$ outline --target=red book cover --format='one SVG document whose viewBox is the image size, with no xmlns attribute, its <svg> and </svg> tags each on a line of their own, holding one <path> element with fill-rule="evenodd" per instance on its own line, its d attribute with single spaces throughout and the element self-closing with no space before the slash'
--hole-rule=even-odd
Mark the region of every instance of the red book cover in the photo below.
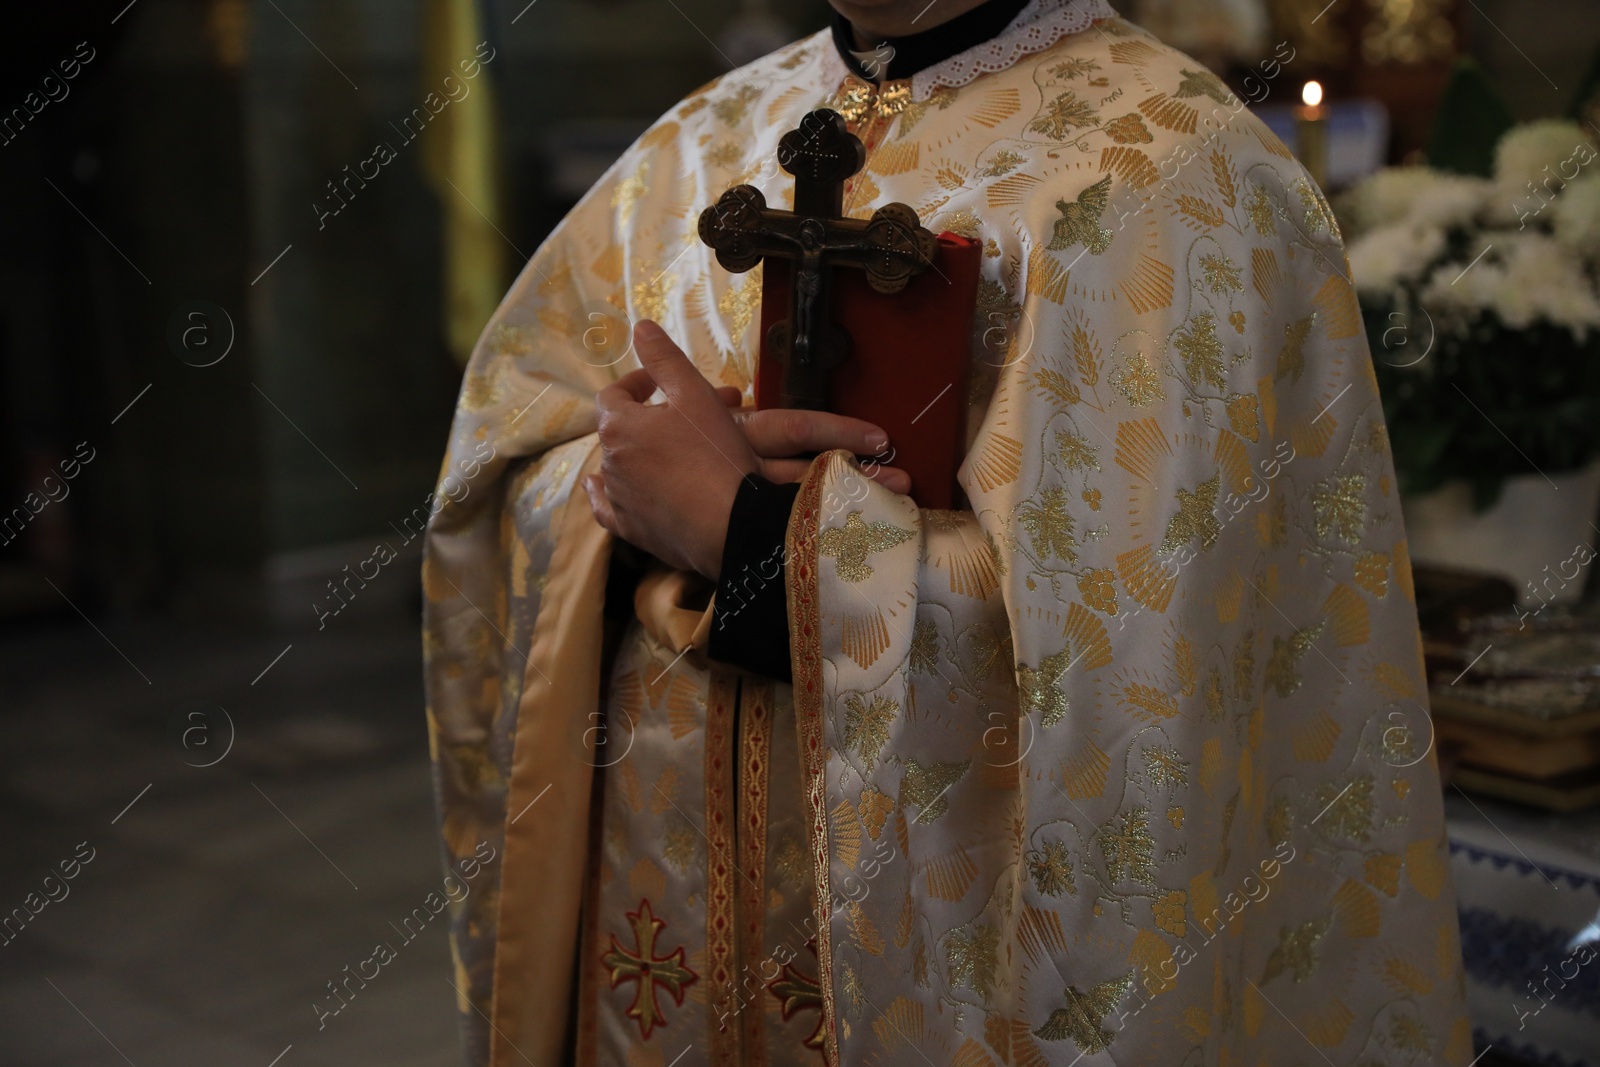
<svg viewBox="0 0 1600 1067">
<path fill-rule="evenodd" d="M 828 375 L 829 411 L 873 422 L 889 435 L 892 454 L 878 462 L 905 470 L 912 480 L 911 497 L 922 508 L 951 509 L 959 497 L 956 473 L 964 456 L 971 333 L 982 248 L 980 242 L 946 232 L 939 235 L 935 262 L 895 294 L 881 294 L 871 289 L 862 270 L 834 268 L 832 305 L 835 321 L 851 336 L 851 354 Z M 792 269 L 788 260 L 771 257 L 765 262 L 762 294 L 761 343 L 755 390 L 757 409 L 779 408 L 784 366 L 768 349 L 769 330 L 789 315 Z"/>
</svg>

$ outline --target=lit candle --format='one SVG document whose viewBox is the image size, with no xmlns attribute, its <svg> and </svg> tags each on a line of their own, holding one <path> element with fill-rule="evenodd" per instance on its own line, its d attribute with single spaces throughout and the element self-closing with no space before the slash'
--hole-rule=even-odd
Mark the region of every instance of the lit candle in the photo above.
<svg viewBox="0 0 1600 1067">
<path fill-rule="evenodd" d="M 1302 92 L 1303 106 L 1296 109 L 1297 131 L 1297 153 L 1300 160 L 1319 187 L 1325 186 L 1327 178 L 1327 109 L 1322 106 L 1323 89 L 1320 83 L 1314 80 L 1306 82 Z"/>
</svg>

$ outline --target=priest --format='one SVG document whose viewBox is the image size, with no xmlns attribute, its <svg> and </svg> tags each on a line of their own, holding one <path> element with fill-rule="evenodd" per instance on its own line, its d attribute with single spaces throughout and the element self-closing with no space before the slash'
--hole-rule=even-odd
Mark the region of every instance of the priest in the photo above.
<svg viewBox="0 0 1600 1067">
<path fill-rule="evenodd" d="M 698 90 L 648 129 L 543 244 L 495 314 L 468 367 L 429 531 L 425 572 L 428 711 L 448 861 L 494 849 L 494 890 L 469 895 L 453 914 L 454 981 L 472 1063 L 513 1064 L 1467 1064 L 1473 1056 L 1409 563 L 1387 436 L 1337 226 L 1324 198 L 1288 151 L 1218 78 L 1092 0 L 835 0 L 835 25 Z M 822 412 L 748 410 L 759 339 L 760 273 L 728 274 L 696 236 L 697 215 L 731 185 L 752 184 L 776 207 L 792 203 L 777 141 L 825 105 L 865 144 L 866 165 L 844 188 L 847 216 L 903 201 L 929 225 L 983 245 L 967 387 L 920 375 L 917 346 L 849 357 L 894 360 L 913 399 L 964 406 L 967 443 L 956 510 L 921 510 L 879 426 Z M 1255 82 L 1266 86 L 1294 57 L 1280 54 Z"/>
</svg>

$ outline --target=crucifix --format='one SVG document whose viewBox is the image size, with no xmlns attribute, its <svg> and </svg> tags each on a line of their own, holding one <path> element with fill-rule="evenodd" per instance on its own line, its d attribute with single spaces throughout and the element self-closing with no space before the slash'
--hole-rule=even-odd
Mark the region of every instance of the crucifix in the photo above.
<svg viewBox="0 0 1600 1067">
<path fill-rule="evenodd" d="M 895 294 L 933 262 L 938 239 L 921 224 L 912 208 L 900 203 L 887 204 L 865 220 L 843 217 L 844 183 L 865 165 L 865 148 L 838 113 L 823 108 L 806 115 L 799 127 L 782 136 L 777 153 L 778 164 L 795 178 L 794 212 L 769 208 L 761 191 L 750 185 L 737 185 L 701 213 L 698 227 L 701 240 L 715 250 L 719 264 L 733 273 L 743 273 L 768 257 L 784 258 L 794 264 L 789 317 L 769 330 L 767 346 L 783 360 L 782 407 L 822 410 L 828 406 L 828 372 L 850 355 L 850 337 L 832 320 L 830 274 L 835 266 L 862 269 L 873 291 Z"/>
</svg>

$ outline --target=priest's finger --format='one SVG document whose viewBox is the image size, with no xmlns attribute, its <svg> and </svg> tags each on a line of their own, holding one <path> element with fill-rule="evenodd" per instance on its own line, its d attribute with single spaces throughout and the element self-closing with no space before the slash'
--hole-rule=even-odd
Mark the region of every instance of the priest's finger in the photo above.
<svg viewBox="0 0 1600 1067">
<path fill-rule="evenodd" d="M 602 412 L 625 407 L 629 402 L 643 404 L 657 391 L 657 386 L 649 372 L 641 368 L 632 371 L 608 385 L 596 395 L 597 408 Z"/>
<path fill-rule="evenodd" d="M 771 409 L 742 413 L 738 418 L 747 439 L 757 454 L 766 457 L 792 456 L 810 452 L 820 452 L 840 448 L 859 454 L 868 455 L 879 453 L 888 442 L 887 434 L 875 425 L 862 420 L 826 412 L 795 409 Z"/>
<path fill-rule="evenodd" d="M 659 387 L 646 369 L 641 368 L 630 372 L 606 388 L 617 390 L 612 397 L 619 398 L 619 394 L 626 394 L 627 399 L 640 403 L 647 403 Z M 743 402 L 743 392 L 737 386 L 718 386 L 715 391 L 725 407 L 737 409 Z"/>
<path fill-rule="evenodd" d="M 879 465 L 871 465 L 863 468 L 870 478 L 892 492 L 905 495 L 911 491 L 911 480 L 909 474 L 899 468 L 887 467 Z"/>
<path fill-rule="evenodd" d="M 603 479 L 599 475 L 591 474 L 583 479 L 582 484 L 597 522 L 601 527 L 616 536 L 621 536 L 612 506 L 606 493 Z"/>
<path fill-rule="evenodd" d="M 802 480 L 809 469 L 812 461 L 803 459 L 767 459 L 762 461 L 761 476 L 776 484 L 794 483 Z M 911 480 L 907 473 L 897 468 L 872 465 L 863 468 L 863 472 L 892 492 L 903 494 L 910 492 Z"/>
<path fill-rule="evenodd" d="M 802 481 L 812 462 L 802 459 L 766 459 L 762 461 L 760 475 L 774 484 L 786 484 Z"/>
<path fill-rule="evenodd" d="M 890 491 L 899 494 L 908 494 L 911 488 L 911 478 L 907 472 L 899 468 L 886 466 L 868 461 L 861 463 L 861 473 Z"/>
<path fill-rule="evenodd" d="M 682 350 L 659 325 L 650 320 L 641 320 L 634 328 L 635 348 L 643 368 L 672 403 L 689 411 L 703 409 L 711 402 L 719 409 L 727 407 L 716 396 L 714 388 Z"/>
</svg>

